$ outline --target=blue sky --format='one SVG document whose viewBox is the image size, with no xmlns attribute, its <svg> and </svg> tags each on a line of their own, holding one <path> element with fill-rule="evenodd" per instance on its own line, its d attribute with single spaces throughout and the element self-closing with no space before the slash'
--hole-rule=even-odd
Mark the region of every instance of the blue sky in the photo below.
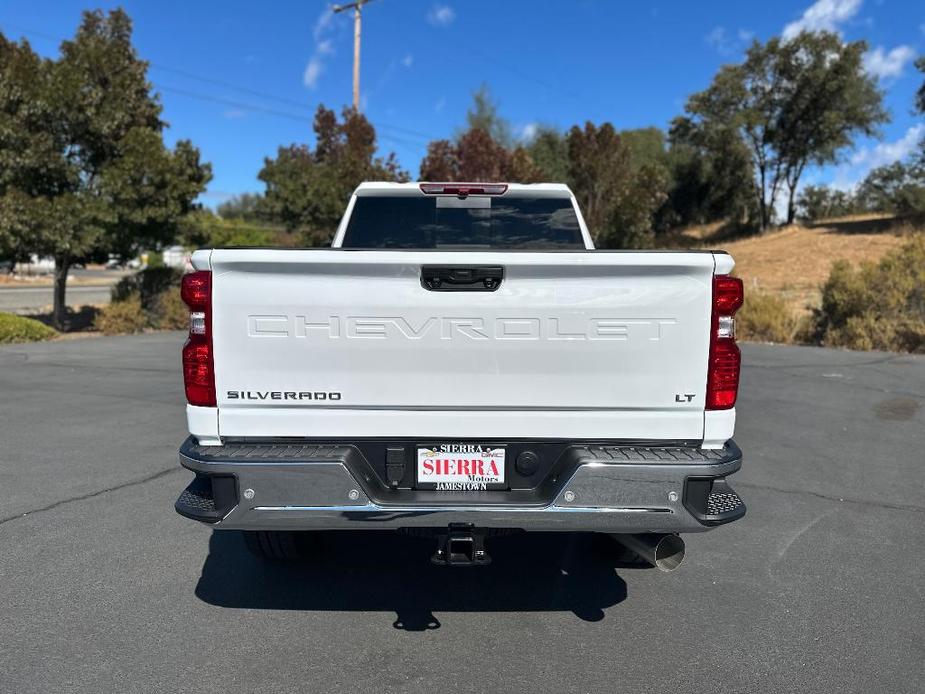
<svg viewBox="0 0 925 694">
<path fill-rule="evenodd" d="M 881 141 L 864 141 L 838 165 L 807 173 L 806 181 L 852 186 L 872 167 L 903 157 L 925 133 L 925 119 L 912 113 L 913 97 L 923 78 L 911 64 L 925 49 L 925 3 L 908 0 L 786 0 L 774 2 L 678 2 L 630 3 L 607 0 L 438 0 L 375 0 L 365 7 L 361 88 L 364 113 L 376 124 L 381 152 L 394 151 L 414 177 L 429 139 L 451 136 L 463 120 L 473 92 L 482 82 L 489 84 L 504 114 L 523 138 L 539 123 L 566 128 L 576 123 L 611 121 L 617 128 L 664 126 L 682 110 L 686 95 L 705 87 L 722 63 L 738 61 L 749 41 L 808 28 L 837 30 L 848 40 L 865 39 L 871 45 L 867 68 L 879 77 L 892 118 Z M 211 206 L 236 193 L 263 189 L 256 177 L 264 158 L 282 144 L 312 141 L 311 116 L 319 102 L 338 109 L 351 100 L 352 17 L 331 14 L 326 0 L 291 2 L 200 2 L 121 2 L 135 22 L 135 42 L 141 56 L 151 62 L 150 78 L 161 95 L 170 140 L 190 138 L 213 165 L 214 177 L 204 201 Z M 56 55 L 59 38 L 73 35 L 82 8 L 119 5 L 102 1 L 93 5 L 69 0 L 13 2 L 0 3 L 0 29 L 10 38 L 25 36 L 43 55 Z"/>
</svg>

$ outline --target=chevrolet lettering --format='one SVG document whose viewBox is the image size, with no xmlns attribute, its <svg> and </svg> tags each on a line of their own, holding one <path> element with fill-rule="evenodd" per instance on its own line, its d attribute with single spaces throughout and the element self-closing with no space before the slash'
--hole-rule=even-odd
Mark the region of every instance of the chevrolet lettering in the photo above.
<svg viewBox="0 0 925 694">
<path fill-rule="evenodd" d="M 253 315 L 247 317 L 247 334 L 251 337 L 283 337 L 327 339 L 406 339 L 415 341 L 428 339 L 453 340 L 545 340 L 556 341 L 613 340 L 618 341 L 638 340 L 660 341 L 669 327 L 678 322 L 671 318 L 628 319 L 624 318 L 558 318 L 517 317 L 499 318 L 489 322 L 480 317 L 426 317 L 415 323 L 402 316 L 330 316 L 320 319 L 304 315 Z"/>
</svg>

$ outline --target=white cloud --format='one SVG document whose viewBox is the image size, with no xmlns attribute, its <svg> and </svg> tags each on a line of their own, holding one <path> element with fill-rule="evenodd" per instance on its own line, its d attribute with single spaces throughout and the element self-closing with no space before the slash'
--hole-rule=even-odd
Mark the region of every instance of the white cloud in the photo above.
<svg viewBox="0 0 925 694">
<path fill-rule="evenodd" d="M 726 56 L 743 51 L 751 41 L 754 36 L 754 32 L 750 30 L 741 28 L 736 31 L 733 36 L 724 26 L 716 26 L 704 37 L 704 41 L 722 55 Z"/>
<path fill-rule="evenodd" d="M 409 68 L 413 65 L 413 55 L 407 54 L 402 58 L 401 62 L 404 67 Z"/>
<path fill-rule="evenodd" d="M 879 143 L 872 147 L 864 147 L 858 150 L 850 157 L 848 162 L 836 168 L 834 179 L 832 183 L 833 187 L 843 190 L 853 189 L 872 169 L 890 164 L 906 158 L 917 151 L 919 142 L 925 135 L 925 124 L 919 124 L 909 127 L 905 134 L 896 141 Z"/>
<path fill-rule="evenodd" d="M 334 18 L 334 12 L 329 8 L 327 8 L 319 15 L 313 27 L 313 37 L 316 43 L 322 40 L 322 36 L 324 35 Z"/>
<path fill-rule="evenodd" d="M 838 33 L 841 25 L 854 17 L 860 9 L 863 0 L 818 0 L 812 5 L 806 9 L 800 19 L 786 25 L 782 33 L 784 39 L 789 40 L 795 37 L 802 31 L 828 31 Z"/>
<path fill-rule="evenodd" d="M 900 76 L 906 64 L 912 61 L 916 55 L 913 48 L 907 45 L 901 45 L 887 52 L 881 47 L 867 52 L 864 57 L 864 67 L 869 74 L 880 79 Z"/>
<path fill-rule="evenodd" d="M 229 109 L 224 112 L 224 117 L 227 119 L 239 119 L 247 117 L 247 112 L 241 109 Z"/>
<path fill-rule="evenodd" d="M 709 45 L 713 46 L 719 50 L 723 46 L 724 46 L 728 39 L 726 29 L 721 26 L 715 27 L 706 35 L 704 39 Z"/>
<path fill-rule="evenodd" d="M 329 8 L 322 11 L 316 20 L 312 30 L 312 35 L 314 42 L 314 51 L 303 72 L 303 85 L 313 90 L 317 88 L 319 80 L 325 69 L 325 59 L 335 54 L 333 40 L 327 37 L 331 30 L 335 13 Z"/>
<path fill-rule="evenodd" d="M 320 76 L 324 70 L 324 66 L 323 62 L 319 56 L 313 56 L 308 63 L 303 74 L 303 82 L 306 87 L 313 90 L 317 87 Z"/>
<path fill-rule="evenodd" d="M 535 122 L 531 122 L 525 124 L 518 128 L 517 135 L 517 139 L 524 142 L 530 142 L 535 138 L 538 131 L 538 124 Z"/>
<path fill-rule="evenodd" d="M 434 111 L 439 114 L 444 108 L 446 106 L 447 100 L 445 96 L 441 96 L 437 101 L 434 106 Z"/>
<path fill-rule="evenodd" d="M 906 157 L 913 153 L 916 149 L 919 141 L 925 133 L 925 124 L 917 124 L 907 129 L 906 133 L 899 140 L 892 142 L 879 143 L 872 148 L 863 148 L 854 153 L 849 160 L 853 166 L 865 166 L 869 169 L 889 164 Z"/>
<path fill-rule="evenodd" d="M 427 14 L 427 21 L 433 25 L 438 26 L 448 26 L 455 20 L 456 14 L 452 7 L 448 5 L 435 5 Z"/>
</svg>

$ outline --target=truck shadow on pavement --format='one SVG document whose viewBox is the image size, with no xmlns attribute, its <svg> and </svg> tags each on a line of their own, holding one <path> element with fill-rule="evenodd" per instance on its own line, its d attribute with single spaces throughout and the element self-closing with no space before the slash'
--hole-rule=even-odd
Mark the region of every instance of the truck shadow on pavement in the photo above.
<svg viewBox="0 0 925 694">
<path fill-rule="evenodd" d="M 250 556 L 239 533 L 232 531 L 213 531 L 207 557 L 194 593 L 207 604 L 232 608 L 320 611 L 395 612 L 394 628 L 417 631 L 441 627 L 433 612 L 493 612 L 570 611 L 585 622 L 604 619 L 604 608 L 618 604 L 627 597 L 626 584 L 614 569 L 620 566 L 609 546 L 610 538 L 570 533 L 535 533 L 489 538 L 486 548 L 494 561 L 483 567 L 436 567 L 429 562 L 435 542 L 385 531 L 322 534 L 315 558 L 296 564 L 271 564 Z"/>
</svg>

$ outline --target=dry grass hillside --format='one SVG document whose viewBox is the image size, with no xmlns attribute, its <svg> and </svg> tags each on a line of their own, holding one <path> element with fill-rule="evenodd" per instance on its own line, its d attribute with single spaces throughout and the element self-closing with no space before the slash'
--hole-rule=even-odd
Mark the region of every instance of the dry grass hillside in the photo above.
<svg viewBox="0 0 925 694">
<path fill-rule="evenodd" d="M 703 227 L 687 230 L 684 235 L 694 239 L 697 246 L 726 250 L 736 261 L 735 273 L 743 278 L 747 289 L 757 289 L 780 297 L 797 312 L 804 312 L 819 303 L 821 286 L 827 279 L 832 262 L 841 259 L 855 263 L 878 260 L 887 252 L 901 245 L 905 236 L 915 230 L 907 221 L 881 216 L 856 216 L 818 222 L 809 227 L 793 226 L 772 231 L 762 235 L 724 241 L 717 237 L 720 232 L 716 227 Z"/>
</svg>

